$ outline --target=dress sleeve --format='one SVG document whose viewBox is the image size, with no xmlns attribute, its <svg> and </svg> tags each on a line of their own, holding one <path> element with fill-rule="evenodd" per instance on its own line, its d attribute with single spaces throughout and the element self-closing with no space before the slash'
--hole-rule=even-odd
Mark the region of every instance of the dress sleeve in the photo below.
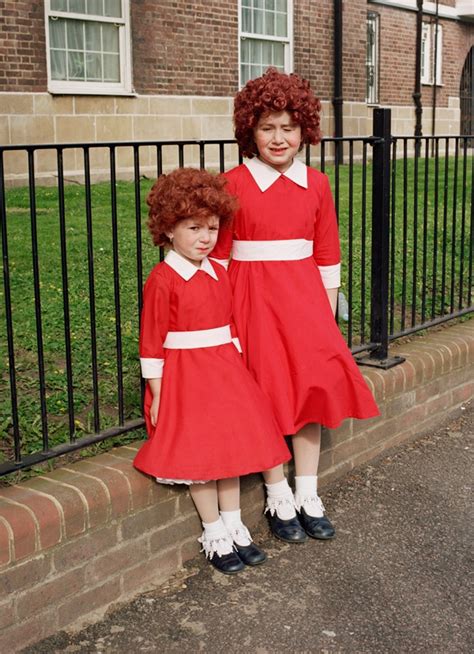
<svg viewBox="0 0 474 654">
<path fill-rule="evenodd" d="M 322 179 L 320 198 L 320 205 L 316 214 L 314 236 L 313 256 L 318 266 L 325 288 L 338 288 L 340 285 L 340 249 L 337 220 L 336 212 L 328 178 L 323 174 Z"/>
<path fill-rule="evenodd" d="M 169 300 L 170 292 L 168 283 L 162 276 L 152 273 L 145 284 L 143 295 L 143 307 L 141 317 L 140 339 L 139 346 L 142 377 L 146 379 L 163 377 L 164 353 L 163 344 L 169 328 Z"/>
</svg>

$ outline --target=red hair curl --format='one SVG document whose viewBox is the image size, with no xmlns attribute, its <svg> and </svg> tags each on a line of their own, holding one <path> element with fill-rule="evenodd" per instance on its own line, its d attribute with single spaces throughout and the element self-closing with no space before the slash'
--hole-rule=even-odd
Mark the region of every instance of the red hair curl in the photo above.
<svg viewBox="0 0 474 654">
<path fill-rule="evenodd" d="M 321 104 L 312 91 L 308 81 L 293 73 L 288 75 L 281 73 L 275 68 L 269 68 L 261 77 L 248 81 L 241 91 L 237 93 L 234 102 L 234 118 L 235 136 L 243 156 L 251 158 L 257 155 L 253 132 L 261 116 L 269 113 L 286 111 L 290 113 L 294 121 L 301 126 L 302 140 L 301 148 L 306 143 L 315 145 L 321 140 L 320 123 L 320 116 Z"/>
<path fill-rule="evenodd" d="M 237 208 L 237 200 L 224 190 L 227 182 L 223 176 L 216 176 L 206 171 L 193 168 L 179 168 L 168 174 L 161 175 L 154 184 L 147 197 L 147 203 L 149 207 L 149 214 L 147 225 L 155 245 L 164 245 L 170 242 L 166 232 L 171 230 L 177 222 L 184 219 L 193 218 L 200 220 L 215 216 L 219 219 L 220 226 L 230 222 Z"/>
</svg>

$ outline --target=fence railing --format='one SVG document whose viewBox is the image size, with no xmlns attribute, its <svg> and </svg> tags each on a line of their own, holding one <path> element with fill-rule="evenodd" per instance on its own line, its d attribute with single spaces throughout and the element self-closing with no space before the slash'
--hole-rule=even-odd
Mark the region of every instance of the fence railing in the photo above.
<svg viewBox="0 0 474 654">
<path fill-rule="evenodd" d="M 3 301 L 0 305 L 0 476 L 72 451 L 143 428 L 141 400 L 143 390 L 138 363 L 138 329 L 143 279 L 163 253 L 153 249 L 145 227 L 146 195 L 157 175 L 178 165 L 191 165 L 223 172 L 241 161 L 234 140 L 167 142 L 74 143 L 0 147 L 0 209 L 3 267 Z M 340 319 L 340 326 L 354 355 L 366 354 L 364 362 L 386 367 L 395 363 L 388 354 L 389 341 L 472 312 L 473 159 L 469 136 L 393 137 L 390 133 L 390 110 L 374 110 L 374 128 L 372 137 L 328 138 L 303 153 L 309 166 L 314 164 L 329 175 L 338 212 L 343 260 L 343 292 L 349 303 L 347 321 Z"/>
</svg>

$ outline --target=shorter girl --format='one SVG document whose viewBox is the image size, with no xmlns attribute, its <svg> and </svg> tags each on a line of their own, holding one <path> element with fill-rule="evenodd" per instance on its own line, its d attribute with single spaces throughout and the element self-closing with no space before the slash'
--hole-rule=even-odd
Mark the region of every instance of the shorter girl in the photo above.
<svg viewBox="0 0 474 654">
<path fill-rule="evenodd" d="M 145 285 L 140 337 L 140 356 L 142 375 L 147 380 L 144 408 L 148 439 L 136 456 L 134 464 L 138 469 L 157 478 L 160 483 L 187 483 L 204 529 L 200 541 L 213 566 L 223 573 L 231 574 L 264 561 L 267 556 L 254 545 L 247 529 L 241 522 L 239 476 L 273 467 L 290 459 L 290 454 L 274 419 L 269 403 L 243 364 L 238 339 L 232 337 L 232 302 L 230 284 L 224 267 L 206 258 L 216 243 L 219 226 L 230 221 L 236 208 L 236 201 L 224 189 L 226 180 L 196 169 L 184 168 L 160 177 L 154 185 L 147 199 L 150 208 L 148 224 L 155 245 L 171 244 L 172 248 L 163 261 L 153 268 Z"/>
</svg>

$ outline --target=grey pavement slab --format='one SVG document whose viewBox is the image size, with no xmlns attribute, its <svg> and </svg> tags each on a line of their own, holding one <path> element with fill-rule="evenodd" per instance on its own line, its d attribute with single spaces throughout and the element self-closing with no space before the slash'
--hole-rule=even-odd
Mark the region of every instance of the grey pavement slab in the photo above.
<svg viewBox="0 0 474 654">
<path fill-rule="evenodd" d="M 232 577 L 221 575 L 201 558 L 187 565 L 185 571 L 160 588 L 124 605 L 101 621 L 74 634 L 62 632 L 24 650 L 25 654 L 55 653 L 226 652 L 265 654 L 285 652 L 348 653 L 419 653 L 442 654 L 473 652 L 473 613 L 469 579 L 472 569 L 472 518 L 473 408 L 467 405 L 442 428 L 388 453 L 342 478 L 322 493 L 328 512 L 337 529 L 337 538 L 329 542 L 312 541 L 301 545 L 288 545 L 272 538 L 263 519 L 255 538 L 266 550 L 270 559 L 263 565 Z"/>
</svg>

